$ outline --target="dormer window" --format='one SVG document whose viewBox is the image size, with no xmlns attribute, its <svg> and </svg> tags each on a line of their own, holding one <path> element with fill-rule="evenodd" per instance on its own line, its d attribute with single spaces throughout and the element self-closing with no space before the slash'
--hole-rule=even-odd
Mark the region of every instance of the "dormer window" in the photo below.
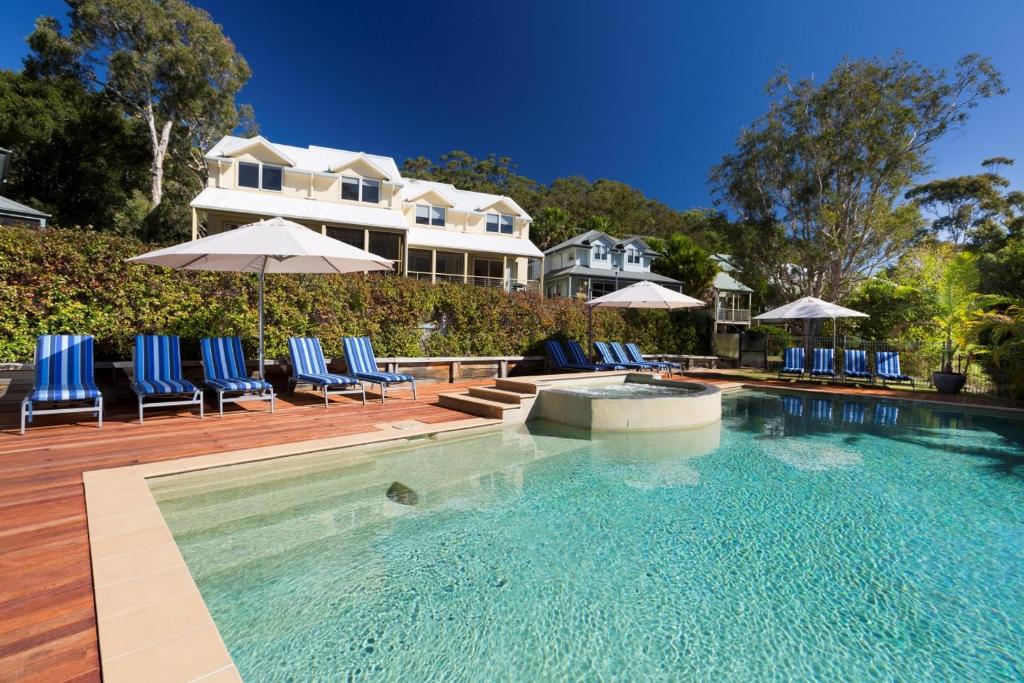
<svg viewBox="0 0 1024 683">
<path fill-rule="evenodd" d="M 627 248 L 626 253 L 626 259 L 627 263 L 632 264 L 641 264 L 641 255 L 638 249 L 631 248 Z"/>
<path fill-rule="evenodd" d="M 416 205 L 416 224 L 431 225 L 439 227 L 444 227 L 446 223 L 446 207 L 421 204 Z"/>
<path fill-rule="evenodd" d="M 247 162 L 238 162 L 238 186 L 275 191 L 281 191 L 282 187 L 283 170 L 282 166 Z"/>
<path fill-rule="evenodd" d="M 609 252 L 607 246 L 603 244 L 598 243 L 593 245 L 593 259 L 600 261 L 607 261 Z"/>
<path fill-rule="evenodd" d="M 365 179 L 361 179 L 357 177 L 342 176 L 341 195 L 342 200 L 360 201 L 368 203 L 379 203 L 381 182 L 379 180 Z"/>
<path fill-rule="evenodd" d="M 506 234 L 513 234 L 514 218 L 512 215 L 487 213 L 487 223 L 486 228 L 487 232 Z"/>
</svg>

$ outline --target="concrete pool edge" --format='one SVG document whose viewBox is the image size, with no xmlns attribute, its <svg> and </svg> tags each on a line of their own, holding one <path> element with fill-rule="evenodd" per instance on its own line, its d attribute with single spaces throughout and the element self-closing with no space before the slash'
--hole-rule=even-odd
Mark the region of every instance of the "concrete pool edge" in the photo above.
<svg viewBox="0 0 1024 683">
<path fill-rule="evenodd" d="M 221 682 L 241 679 L 146 481 L 151 478 L 279 458 L 332 449 L 346 449 L 338 457 L 357 456 L 356 447 L 405 441 L 426 436 L 501 426 L 500 419 L 470 418 L 435 424 L 401 423 L 375 425 L 379 431 L 227 452 L 83 473 L 87 522 L 102 676 L 106 682 L 149 680 Z"/>
</svg>

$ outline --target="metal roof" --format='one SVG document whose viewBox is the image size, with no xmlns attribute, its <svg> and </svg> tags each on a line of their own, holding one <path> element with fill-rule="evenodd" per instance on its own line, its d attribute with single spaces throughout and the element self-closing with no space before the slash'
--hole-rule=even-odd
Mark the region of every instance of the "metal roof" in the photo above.
<svg viewBox="0 0 1024 683">
<path fill-rule="evenodd" d="M 0 195 L 0 214 L 22 217 L 42 218 L 43 219 L 50 218 L 50 215 Z"/>
<path fill-rule="evenodd" d="M 571 275 L 573 276 L 594 277 L 609 279 L 615 279 L 615 271 L 608 269 L 597 269 L 576 265 L 552 271 L 545 274 L 545 281 L 558 277 Z M 647 281 L 663 283 L 682 284 L 681 282 L 672 278 L 648 271 L 632 271 L 618 270 L 618 277 L 619 281 Z"/>
<path fill-rule="evenodd" d="M 271 217 L 278 216 L 294 219 L 368 226 L 406 229 L 406 224 L 400 210 L 323 201 L 312 201 L 302 198 L 294 198 L 259 192 L 238 191 L 216 188 L 205 188 L 190 204 L 194 209 L 217 210 Z"/>
</svg>

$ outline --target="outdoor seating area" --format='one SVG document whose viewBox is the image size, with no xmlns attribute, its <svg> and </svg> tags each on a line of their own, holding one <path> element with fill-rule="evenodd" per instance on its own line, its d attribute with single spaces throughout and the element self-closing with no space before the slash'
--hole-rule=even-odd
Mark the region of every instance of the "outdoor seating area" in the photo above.
<svg viewBox="0 0 1024 683">
<path fill-rule="evenodd" d="M 845 383 L 874 383 L 879 380 L 882 384 L 909 384 L 912 388 L 916 383 L 912 376 L 902 373 L 900 369 L 900 355 L 898 351 L 879 351 L 874 354 L 874 371 L 869 369 L 867 352 L 862 349 L 843 349 L 843 368 L 837 368 L 835 351 L 831 348 L 814 348 L 812 354 L 812 364 L 810 368 L 805 367 L 805 349 L 801 347 L 790 347 L 785 350 L 782 365 L 776 373 L 779 379 L 789 376 L 801 379 L 806 375 L 811 379 L 841 380 Z"/>
</svg>

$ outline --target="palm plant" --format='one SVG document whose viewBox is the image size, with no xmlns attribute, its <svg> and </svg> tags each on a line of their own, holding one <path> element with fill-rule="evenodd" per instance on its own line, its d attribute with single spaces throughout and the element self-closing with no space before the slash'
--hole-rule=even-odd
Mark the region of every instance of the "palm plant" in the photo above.
<svg viewBox="0 0 1024 683">
<path fill-rule="evenodd" d="M 953 373 L 953 359 L 956 351 L 970 342 L 967 332 L 969 322 L 979 310 L 980 295 L 978 291 L 980 284 L 980 276 L 975 255 L 969 252 L 959 252 L 948 258 L 938 259 L 931 264 L 933 277 L 929 278 L 930 284 L 925 290 L 932 300 L 936 314 L 933 319 L 944 335 L 944 343 L 942 359 L 942 373 Z"/>
<path fill-rule="evenodd" d="M 982 346 L 979 354 L 987 360 L 995 380 L 1000 386 L 1000 393 L 1009 393 L 1013 395 L 1024 394 L 1024 299 L 1011 299 L 1004 297 L 989 296 L 984 298 L 983 305 L 986 309 L 974 316 L 969 325 L 969 337 Z"/>
</svg>

